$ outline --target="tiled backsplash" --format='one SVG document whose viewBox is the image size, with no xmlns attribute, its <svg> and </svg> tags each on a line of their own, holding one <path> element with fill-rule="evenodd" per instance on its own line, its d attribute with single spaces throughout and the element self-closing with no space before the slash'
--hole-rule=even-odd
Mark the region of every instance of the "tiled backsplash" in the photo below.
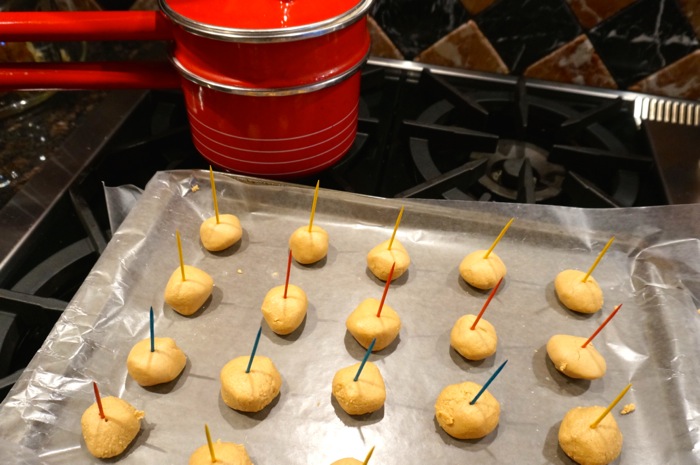
<svg viewBox="0 0 700 465">
<path fill-rule="evenodd" d="M 410 60 L 440 65 L 494 73 L 518 75 L 547 80 L 598 87 L 626 89 L 688 99 L 700 99 L 700 0 L 375 0 L 371 11 L 372 55 Z"/>
</svg>

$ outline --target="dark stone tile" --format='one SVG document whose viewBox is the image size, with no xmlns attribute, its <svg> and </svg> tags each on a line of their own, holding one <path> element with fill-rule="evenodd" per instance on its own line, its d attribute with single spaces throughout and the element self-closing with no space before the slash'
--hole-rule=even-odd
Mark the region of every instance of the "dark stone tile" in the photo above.
<svg viewBox="0 0 700 465">
<path fill-rule="evenodd" d="M 581 27 L 564 0 L 502 0 L 487 9 L 475 19 L 479 27 L 500 55 L 513 74 L 521 74 L 529 65 L 572 40 L 581 33 Z"/>
<path fill-rule="evenodd" d="M 637 0 L 567 0 L 582 26 L 587 29 L 591 28 L 620 10 Z"/>
<path fill-rule="evenodd" d="M 674 0 L 641 0 L 626 9 L 599 24 L 588 32 L 588 36 L 598 53 L 621 88 L 625 88 L 673 62 L 678 60 L 698 49 L 698 40 L 692 28 Z"/>
<path fill-rule="evenodd" d="M 464 23 L 469 19 L 469 14 L 460 0 L 375 0 L 370 13 L 382 29 L 401 52 L 406 59 L 412 59 L 420 52 Z"/>
<path fill-rule="evenodd" d="M 629 89 L 635 91 L 688 99 L 700 99 L 700 50 L 691 54 L 653 74 L 633 85 Z"/>
</svg>

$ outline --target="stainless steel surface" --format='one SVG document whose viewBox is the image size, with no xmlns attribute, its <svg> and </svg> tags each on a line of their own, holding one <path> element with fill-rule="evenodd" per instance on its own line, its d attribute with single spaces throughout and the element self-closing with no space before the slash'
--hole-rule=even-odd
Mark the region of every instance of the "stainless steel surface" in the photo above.
<svg viewBox="0 0 700 465">
<path fill-rule="evenodd" d="M 373 0 L 362 0 L 353 8 L 341 15 L 319 22 L 300 26 L 270 29 L 250 29 L 232 28 L 212 25 L 199 22 L 183 16 L 168 6 L 167 0 L 159 0 L 160 9 L 174 22 L 193 34 L 211 38 L 222 41 L 256 43 L 281 42 L 307 39 L 328 34 L 347 27 L 361 19 L 367 12 Z M 251 4 L 250 8 L 255 8 Z"/>
<path fill-rule="evenodd" d="M 46 464 L 102 463 L 88 454 L 80 438 L 80 415 L 93 401 L 91 382 L 96 379 L 105 395 L 119 395 L 147 413 L 143 430 L 118 463 L 184 463 L 193 450 L 205 443 L 202 425 L 208 423 L 216 438 L 246 444 L 255 465 L 326 464 L 343 457 L 362 457 L 373 444 L 377 463 L 571 463 L 557 446 L 557 426 L 568 409 L 583 405 L 606 405 L 629 381 L 634 384 L 624 403 L 636 403 L 637 411 L 624 417 L 613 411 L 625 438 L 620 464 L 700 463 L 697 453 L 700 435 L 694 424 L 700 412 L 700 359 L 696 358 L 700 263 L 700 206 L 675 206 L 608 210 L 471 202 L 425 202 L 371 198 L 322 189 L 314 223 L 330 231 L 331 245 L 327 259 L 314 267 L 292 266 L 291 282 L 305 289 L 311 304 L 303 327 L 287 338 L 273 335 L 262 319 L 259 306 L 267 289 L 283 283 L 289 233 L 307 222 L 313 190 L 239 177 L 216 175 L 220 210 L 237 214 L 245 230 L 241 244 L 228 252 L 213 255 L 203 250 L 196 237 L 201 220 L 213 214 L 207 172 L 158 172 L 51 334 L 0 409 L 0 457 L 5 451 L 8 465 L 21 463 L 20 452 Z M 390 236 L 394 218 L 402 204 L 407 207 L 397 236 L 412 256 L 411 268 L 390 288 L 387 301 L 401 316 L 403 325 L 398 341 L 369 359 L 378 365 L 387 385 L 387 401 L 382 410 L 364 417 L 349 417 L 332 400 L 330 388 L 334 372 L 359 360 L 365 351 L 347 333 L 343 321 L 363 298 L 380 296 L 384 285 L 366 272 L 366 251 Z M 458 275 L 458 263 L 470 251 L 487 248 L 510 216 L 517 219 L 495 251 L 508 265 L 507 278 L 484 316 L 498 329 L 498 353 L 482 362 L 467 362 L 449 348 L 449 329 L 462 314 L 478 312 L 487 295 L 466 285 Z M 470 380 L 481 384 L 505 358 L 510 362 L 489 390 L 502 404 L 499 428 L 483 440 L 459 441 L 445 435 L 435 422 L 433 404 L 444 385 Z M 257 354 L 270 356 L 283 376 L 280 398 L 259 414 L 243 414 L 229 409 L 220 401 L 218 372 L 231 357 L 248 354 L 259 325 L 264 331 Z M 190 359 L 181 377 L 166 385 L 144 390 L 127 376 L 124 362 L 131 345 L 148 336 L 148 307 L 156 310 L 156 334 L 174 337 Z M 552 334 L 590 335 L 618 302 L 625 306 L 593 343 L 607 359 L 608 372 L 602 380 L 573 381 L 555 371 L 543 348 Z M 217 283 L 211 301 L 193 317 L 180 316 L 163 304 L 162 292 L 170 273 L 178 267 L 174 230 L 182 232 L 185 262 L 210 272 Z M 553 294 L 552 278 L 564 268 L 586 269 L 613 233 L 617 239 L 594 273 L 606 300 L 602 313 L 585 317 L 564 309 Z"/>
</svg>

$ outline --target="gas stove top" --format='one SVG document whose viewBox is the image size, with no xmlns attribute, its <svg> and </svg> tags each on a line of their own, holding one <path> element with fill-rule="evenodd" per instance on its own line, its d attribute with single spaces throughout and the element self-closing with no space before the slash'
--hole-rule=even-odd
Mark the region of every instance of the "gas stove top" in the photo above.
<svg viewBox="0 0 700 465">
<path fill-rule="evenodd" d="M 313 186 L 319 178 L 323 187 L 376 196 L 535 203 L 579 207 L 630 207 L 698 201 L 695 177 L 682 175 L 697 171 L 697 161 L 673 155 L 698 146 L 700 107 L 690 102 L 662 100 L 627 92 L 604 91 L 476 73 L 388 60 L 370 60 L 363 70 L 357 139 L 344 160 L 317 176 L 293 181 Z M 142 188 L 157 170 L 209 168 L 191 143 L 186 111 L 180 92 L 153 91 L 112 93 L 94 113 L 98 116 L 75 130 L 58 155 L 0 211 L 0 258 L 0 346 L 0 398 L 4 397 L 18 375 L 40 345 L 110 239 L 110 217 L 105 205 L 103 186 L 135 185 Z M 683 167 L 691 162 L 692 170 Z"/>
</svg>

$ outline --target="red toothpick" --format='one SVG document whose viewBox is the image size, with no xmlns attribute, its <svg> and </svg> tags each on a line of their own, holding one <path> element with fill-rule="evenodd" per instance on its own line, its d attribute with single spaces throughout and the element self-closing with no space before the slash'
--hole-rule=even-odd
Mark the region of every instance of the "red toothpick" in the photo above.
<svg viewBox="0 0 700 465">
<path fill-rule="evenodd" d="M 94 393 L 96 400 L 100 417 L 102 419 L 106 420 L 101 400 L 101 397 L 96 382 L 93 381 L 93 385 Z"/>
<path fill-rule="evenodd" d="M 581 347 L 584 348 L 589 344 L 608 323 L 616 314 L 620 308 L 621 308 L 622 304 L 620 304 L 615 307 L 613 311 L 598 328 L 588 339 Z"/>
<path fill-rule="evenodd" d="M 490 303 L 492 299 L 496 293 L 503 279 L 502 277 L 497 283 L 491 292 L 478 315 L 477 316 L 470 329 L 474 331 L 476 327 L 483 314 Z"/>
<path fill-rule="evenodd" d="M 285 285 L 283 298 L 286 299 L 287 297 L 287 293 L 289 282 L 290 274 L 292 259 L 292 252 L 290 248 L 288 256 L 288 260 L 286 274 Z"/>
<path fill-rule="evenodd" d="M 379 306 L 378 311 L 376 317 L 380 317 L 387 293 L 392 279 L 395 266 L 395 262 L 394 261 L 390 270 L 385 286 L 381 300 Z"/>
</svg>

